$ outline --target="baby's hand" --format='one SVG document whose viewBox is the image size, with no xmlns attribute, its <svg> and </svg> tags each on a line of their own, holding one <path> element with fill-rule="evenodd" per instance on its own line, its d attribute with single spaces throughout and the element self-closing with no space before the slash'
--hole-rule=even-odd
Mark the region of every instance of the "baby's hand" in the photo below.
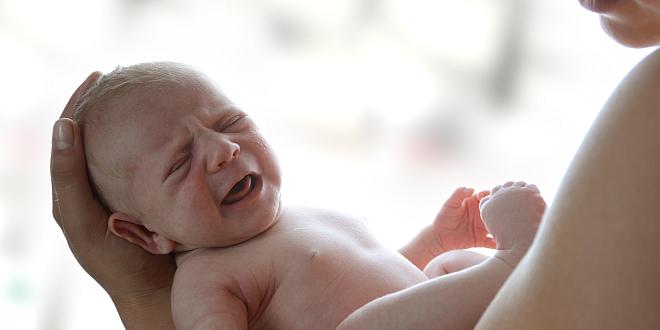
<svg viewBox="0 0 660 330">
<path fill-rule="evenodd" d="M 485 190 L 474 195 L 474 189 L 461 187 L 455 190 L 448 200 L 443 205 L 436 217 L 433 226 L 436 238 L 443 251 L 476 247 L 482 247 L 495 248 L 495 243 L 492 238 L 488 236 L 488 231 L 482 221 L 479 208 L 479 202 L 491 192 Z"/>
<path fill-rule="evenodd" d="M 503 185 L 498 185 L 491 190 L 490 195 L 482 199 L 480 203 L 481 215 L 486 226 L 496 241 L 498 250 L 514 251 L 521 258 L 531 244 L 544 212 L 546 204 L 535 185 L 522 182 L 510 182 Z"/>
</svg>

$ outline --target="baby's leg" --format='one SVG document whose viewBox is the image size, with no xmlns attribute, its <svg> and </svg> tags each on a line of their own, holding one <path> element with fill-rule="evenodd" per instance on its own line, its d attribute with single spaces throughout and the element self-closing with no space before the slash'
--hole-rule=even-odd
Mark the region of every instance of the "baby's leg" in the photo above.
<svg viewBox="0 0 660 330">
<path fill-rule="evenodd" d="M 538 236 L 529 253 L 508 280 L 480 321 L 478 329 L 660 329 L 660 91 L 660 51 L 656 50 L 633 70 L 610 98 L 579 149 L 539 230 Z"/>
<path fill-rule="evenodd" d="M 375 299 L 354 312 L 338 326 L 337 330 L 368 329 L 392 330 L 399 329 L 473 329 L 486 308 L 504 282 L 513 270 L 511 266 L 499 258 L 492 257 L 479 264 L 460 271 L 428 280 L 409 288 Z"/>
<path fill-rule="evenodd" d="M 424 272 L 429 278 L 433 278 L 463 270 L 470 267 L 480 264 L 488 258 L 488 256 L 475 252 L 467 250 L 453 250 L 442 254 L 433 259 L 425 268 Z"/>
</svg>

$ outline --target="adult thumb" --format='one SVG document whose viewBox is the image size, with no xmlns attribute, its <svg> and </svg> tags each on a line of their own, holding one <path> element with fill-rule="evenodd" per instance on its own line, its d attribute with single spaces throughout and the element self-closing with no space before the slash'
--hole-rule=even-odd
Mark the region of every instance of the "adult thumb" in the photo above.
<svg viewBox="0 0 660 330">
<path fill-rule="evenodd" d="M 87 176 L 85 158 L 81 141 L 79 127 L 73 120 L 66 118 L 60 118 L 55 123 L 53 127 L 53 132 L 51 156 L 51 175 L 53 194 L 53 214 L 57 222 L 61 225 L 61 221 L 62 207 L 73 204 L 78 206 L 87 205 L 94 200 Z"/>
</svg>

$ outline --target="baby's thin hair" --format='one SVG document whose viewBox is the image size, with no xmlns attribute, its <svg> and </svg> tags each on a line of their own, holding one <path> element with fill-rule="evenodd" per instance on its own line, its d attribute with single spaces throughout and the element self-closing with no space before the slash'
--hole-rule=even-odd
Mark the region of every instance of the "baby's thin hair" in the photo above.
<svg viewBox="0 0 660 330">
<path fill-rule="evenodd" d="M 117 100 L 127 97 L 134 91 L 138 89 L 143 90 L 156 89 L 171 86 L 181 86 L 191 83 L 195 83 L 195 77 L 202 73 L 196 69 L 184 64 L 172 62 L 151 62 L 125 66 L 118 66 L 112 71 L 101 76 L 81 97 L 76 104 L 73 116 L 74 120 L 79 124 L 84 141 L 85 132 L 89 130 L 108 128 L 103 125 L 103 113 L 107 112 L 130 111 L 138 111 L 134 107 L 129 110 L 118 107 L 106 106 Z M 121 182 L 122 174 L 115 164 L 98 164 L 98 160 L 94 156 L 94 152 L 86 146 L 85 150 L 88 166 L 88 172 L 94 193 L 105 207 L 112 212 L 120 209 L 132 208 L 128 205 L 120 205 L 110 198 L 111 193 L 108 187 L 101 187 L 95 174 L 102 174 L 116 182 Z M 126 191 L 127 196 L 131 196 L 130 192 Z M 113 146 L 119 148 L 123 146 Z"/>
<path fill-rule="evenodd" d="M 191 82 L 192 75 L 196 73 L 199 74 L 199 71 L 192 67 L 181 63 L 171 62 L 149 62 L 147 63 L 141 63 L 129 66 L 118 66 L 112 71 L 101 76 L 78 101 L 75 107 L 73 118 L 77 123 L 83 123 L 88 119 L 89 113 L 96 109 L 100 109 L 99 105 L 110 99 L 123 96 L 138 88 L 148 88 L 161 87 L 174 84 L 179 85 Z"/>
</svg>

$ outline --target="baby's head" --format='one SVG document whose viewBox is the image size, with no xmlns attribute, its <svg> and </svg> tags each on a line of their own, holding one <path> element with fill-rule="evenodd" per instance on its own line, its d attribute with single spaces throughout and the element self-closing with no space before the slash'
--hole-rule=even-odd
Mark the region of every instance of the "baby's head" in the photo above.
<svg viewBox="0 0 660 330">
<path fill-rule="evenodd" d="M 99 198 L 111 212 L 107 225 L 114 234 L 140 246 L 152 253 L 165 253 L 188 250 L 199 247 L 228 246 L 248 240 L 269 228 L 278 219 L 280 206 L 280 171 L 275 155 L 253 121 L 230 101 L 204 74 L 183 64 L 161 62 L 140 64 L 117 69 L 101 77 L 79 102 L 74 117 L 81 127 L 89 173 Z"/>
</svg>

